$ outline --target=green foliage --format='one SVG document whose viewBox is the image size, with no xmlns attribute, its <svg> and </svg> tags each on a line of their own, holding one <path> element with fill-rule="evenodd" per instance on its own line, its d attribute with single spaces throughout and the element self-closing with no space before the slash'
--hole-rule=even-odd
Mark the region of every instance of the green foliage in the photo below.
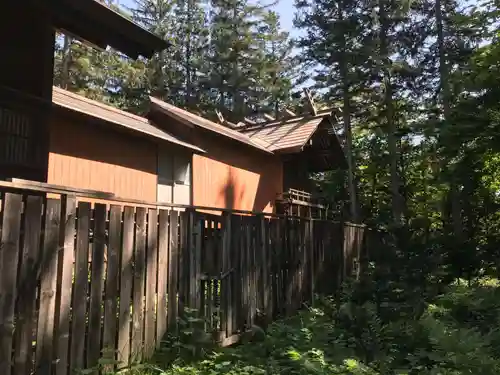
<svg viewBox="0 0 500 375">
<path fill-rule="evenodd" d="M 209 340 L 195 340 L 196 325 L 204 323 L 193 317 L 185 318 L 179 337 L 169 337 L 152 362 L 135 368 L 135 374 L 190 375 L 216 375 L 220 374 L 241 375 L 274 374 L 303 375 L 309 374 L 326 375 L 345 374 L 358 375 L 412 374 L 433 375 L 498 374 L 500 370 L 500 333 L 498 329 L 500 321 L 500 285 L 497 280 L 483 279 L 470 285 L 462 282 L 446 286 L 440 293 L 435 292 L 437 284 L 428 281 L 425 288 L 403 289 L 398 276 L 393 278 L 370 272 L 363 280 L 346 282 L 337 297 L 317 297 L 315 306 L 304 310 L 295 316 L 274 323 L 269 326 L 262 341 L 244 343 L 231 348 L 216 349 Z"/>
</svg>

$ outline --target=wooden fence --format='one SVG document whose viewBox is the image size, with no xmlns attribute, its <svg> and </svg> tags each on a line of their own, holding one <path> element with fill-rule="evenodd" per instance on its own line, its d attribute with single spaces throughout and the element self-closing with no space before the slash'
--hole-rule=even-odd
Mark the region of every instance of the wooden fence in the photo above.
<svg viewBox="0 0 500 375">
<path fill-rule="evenodd" d="M 123 366 L 151 355 L 167 332 L 176 333 L 179 317 L 190 307 L 206 320 L 206 328 L 224 345 L 231 344 L 259 318 L 268 322 L 278 317 L 293 313 L 305 303 L 311 302 L 314 294 L 334 291 L 345 272 L 350 272 L 351 252 L 360 250 L 363 227 L 308 219 L 225 212 L 221 215 L 208 214 L 193 207 L 180 210 L 173 208 L 119 204 L 92 204 L 79 200 L 73 195 L 61 194 L 58 199 L 47 198 L 43 191 L 9 189 L 2 194 L 0 261 L 0 371 L 1 375 L 48 374 L 71 374 L 72 370 L 93 367 L 101 357 L 114 358 Z"/>
</svg>

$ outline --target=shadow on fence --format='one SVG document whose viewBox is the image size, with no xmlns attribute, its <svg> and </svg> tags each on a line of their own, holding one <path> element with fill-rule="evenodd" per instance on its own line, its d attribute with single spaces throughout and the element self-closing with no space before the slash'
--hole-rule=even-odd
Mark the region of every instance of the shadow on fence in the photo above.
<svg viewBox="0 0 500 375">
<path fill-rule="evenodd" d="M 268 323 L 279 317 L 292 314 L 306 303 L 311 303 L 315 293 L 333 293 L 347 273 L 360 272 L 356 263 L 362 247 L 364 227 L 324 220 L 226 211 L 219 215 L 198 211 L 196 207 L 164 208 L 114 204 L 90 203 L 77 200 L 76 196 L 63 194 L 58 199 L 49 199 L 44 192 L 12 189 L 2 194 L 0 265 L 0 369 L 3 374 L 70 374 L 72 370 L 93 367 L 102 356 L 118 362 L 108 365 L 121 367 L 151 356 L 167 331 L 176 333 L 178 318 L 188 308 L 196 309 L 206 321 L 206 328 L 221 345 L 231 345 L 257 321 Z"/>
</svg>

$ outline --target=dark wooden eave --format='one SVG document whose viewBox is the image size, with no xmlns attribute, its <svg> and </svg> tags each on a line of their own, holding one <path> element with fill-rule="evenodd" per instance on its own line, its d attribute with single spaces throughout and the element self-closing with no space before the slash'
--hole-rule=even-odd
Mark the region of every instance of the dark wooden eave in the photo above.
<svg viewBox="0 0 500 375">
<path fill-rule="evenodd" d="M 53 0 L 48 3 L 54 27 L 78 38 L 104 49 L 109 46 L 134 59 L 139 56 L 150 57 L 156 52 L 166 49 L 169 43 L 136 24 L 129 19 L 96 0 Z"/>
</svg>

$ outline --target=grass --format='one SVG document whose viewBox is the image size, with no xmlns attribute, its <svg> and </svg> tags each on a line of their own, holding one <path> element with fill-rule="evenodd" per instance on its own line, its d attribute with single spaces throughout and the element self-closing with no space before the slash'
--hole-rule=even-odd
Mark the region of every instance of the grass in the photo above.
<svg viewBox="0 0 500 375">
<path fill-rule="evenodd" d="M 138 375 L 217 375 L 284 374 L 288 375 L 315 374 L 321 375 L 350 374 L 380 375 L 391 374 L 413 374 L 446 375 L 475 374 L 479 375 L 500 374 L 500 287 L 496 280 L 484 280 L 469 286 L 464 283 L 449 286 L 440 294 L 427 301 L 421 311 L 407 299 L 397 298 L 374 302 L 372 298 L 361 300 L 353 298 L 353 286 L 336 302 L 328 298 L 320 298 L 315 307 L 305 309 L 295 316 L 273 323 L 265 334 L 258 331 L 253 341 L 233 348 L 215 349 L 203 340 L 193 341 L 196 330 L 189 329 L 181 339 L 169 340 L 151 363 L 141 365 L 130 371 Z M 401 293 L 400 289 L 392 293 Z"/>
</svg>

